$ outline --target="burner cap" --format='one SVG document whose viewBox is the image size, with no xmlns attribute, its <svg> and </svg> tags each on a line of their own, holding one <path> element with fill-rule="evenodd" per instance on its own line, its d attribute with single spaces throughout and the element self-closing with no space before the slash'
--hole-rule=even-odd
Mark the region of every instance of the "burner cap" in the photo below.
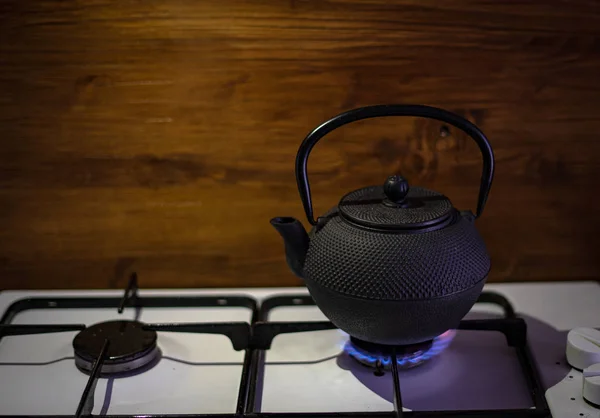
<svg viewBox="0 0 600 418">
<path fill-rule="evenodd" d="M 104 375 L 117 374 L 138 369 L 148 364 L 159 357 L 159 351 L 156 344 L 157 336 L 155 331 L 143 329 L 143 324 L 138 321 L 111 321 L 95 324 L 79 332 L 73 341 L 73 345 L 75 353 L 75 362 L 77 367 L 84 372 L 89 373 L 99 355 L 105 340 L 109 340 L 110 345 L 100 373 Z"/>
<path fill-rule="evenodd" d="M 351 337 L 345 346 L 345 351 L 352 357 L 362 364 L 377 369 L 391 370 L 391 358 L 393 350 L 396 349 L 397 363 L 400 369 L 408 369 L 419 365 L 434 357 L 443 351 L 450 343 L 454 337 L 456 331 L 450 330 L 432 340 L 416 344 L 399 346 L 383 345 L 364 341 Z"/>
</svg>

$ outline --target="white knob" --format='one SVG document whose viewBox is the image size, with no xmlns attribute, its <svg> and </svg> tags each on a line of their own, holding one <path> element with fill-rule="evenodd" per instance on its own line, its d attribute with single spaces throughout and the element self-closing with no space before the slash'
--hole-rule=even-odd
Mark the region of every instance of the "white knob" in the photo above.
<svg viewBox="0 0 600 418">
<path fill-rule="evenodd" d="M 584 383 L 583 386 L 583 397 L 588 401 L 596 405 L 600 405 L 600 363 L 591 366 L 583 370 Z"/>
<path fill-rule="evenodd" d="M 577 328 L 572 330 L 568 333 L 567 340 L 566 356 L 569 364 L 576 369 L 582 370 L 592 365 L 593 364 L 600 363 L 600 331 L 590 328 Z"/>
</svg>

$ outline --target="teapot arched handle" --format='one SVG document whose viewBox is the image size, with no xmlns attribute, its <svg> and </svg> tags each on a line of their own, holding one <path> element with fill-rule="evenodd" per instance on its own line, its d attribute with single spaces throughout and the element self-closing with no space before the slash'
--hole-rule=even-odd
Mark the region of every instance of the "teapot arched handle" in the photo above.
<svg viewBox="0 0 600 418">
<path fill-rule="evenodd" d="M 424 117 L 441 121 L 460 129 L 469 135 L 478 145 L 482 155 L 483 167 L 477 206 L 476 217 L 481 217 L 492 183 L 494 171 L 494 158 L 493 151 L 489 142 L 479 128 L 467 120 L 451 112 L 438 108 L 422 105 L 406 105 L 395 104 L 391 105 L 376 105 L 359 108 L 345 112 L 325 122 L 308 134 L 297 151 L 295 172 L 298 188 L 307 218 L 313 226 L 317 223 L 313 215 L 313 208 L 307 170 L 308 157 L 312 149 L 321 138 L 336 129 L 346 124 L 361 120 L 378 117 L 399 116 Z"/>
</svg>

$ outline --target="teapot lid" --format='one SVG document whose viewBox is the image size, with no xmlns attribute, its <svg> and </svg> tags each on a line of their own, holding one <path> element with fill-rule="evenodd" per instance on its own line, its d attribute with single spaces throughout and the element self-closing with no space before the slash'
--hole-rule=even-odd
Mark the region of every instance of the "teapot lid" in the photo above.
<svg viewBox="0 0 600 418">
<path fill-rule="evenodd" d="M 428 230 L 442 228 L 452 220 L 453 207 L 449 199 L 441 193 L 419 187 L 409 187 L 407 180 L 400 176 L 389 176 L 383 186 L 374 186 L 358 189 L 344 196 L 339 202 L 338 209 L 341 216 L 351 222 L 370 228 L 389 230 Z"/>
</svg>

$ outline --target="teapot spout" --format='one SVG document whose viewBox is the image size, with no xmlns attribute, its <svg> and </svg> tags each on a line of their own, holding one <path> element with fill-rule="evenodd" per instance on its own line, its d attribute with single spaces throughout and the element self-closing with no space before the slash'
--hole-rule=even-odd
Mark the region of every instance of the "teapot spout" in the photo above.
<svg viewBox="0 0 600 418">
<path fill-rule="evenodd" d="M 289 267 L 296 276 L 303 278 L 303 269 L 305 260 L 309 245 L 309 238 L 305 229 L 299 220 L 291 217 L 277 217 L 270 220 L 272 226 L 277 230 L 284 240 L 285 246 L 286 259 Z"/>
</svg>

